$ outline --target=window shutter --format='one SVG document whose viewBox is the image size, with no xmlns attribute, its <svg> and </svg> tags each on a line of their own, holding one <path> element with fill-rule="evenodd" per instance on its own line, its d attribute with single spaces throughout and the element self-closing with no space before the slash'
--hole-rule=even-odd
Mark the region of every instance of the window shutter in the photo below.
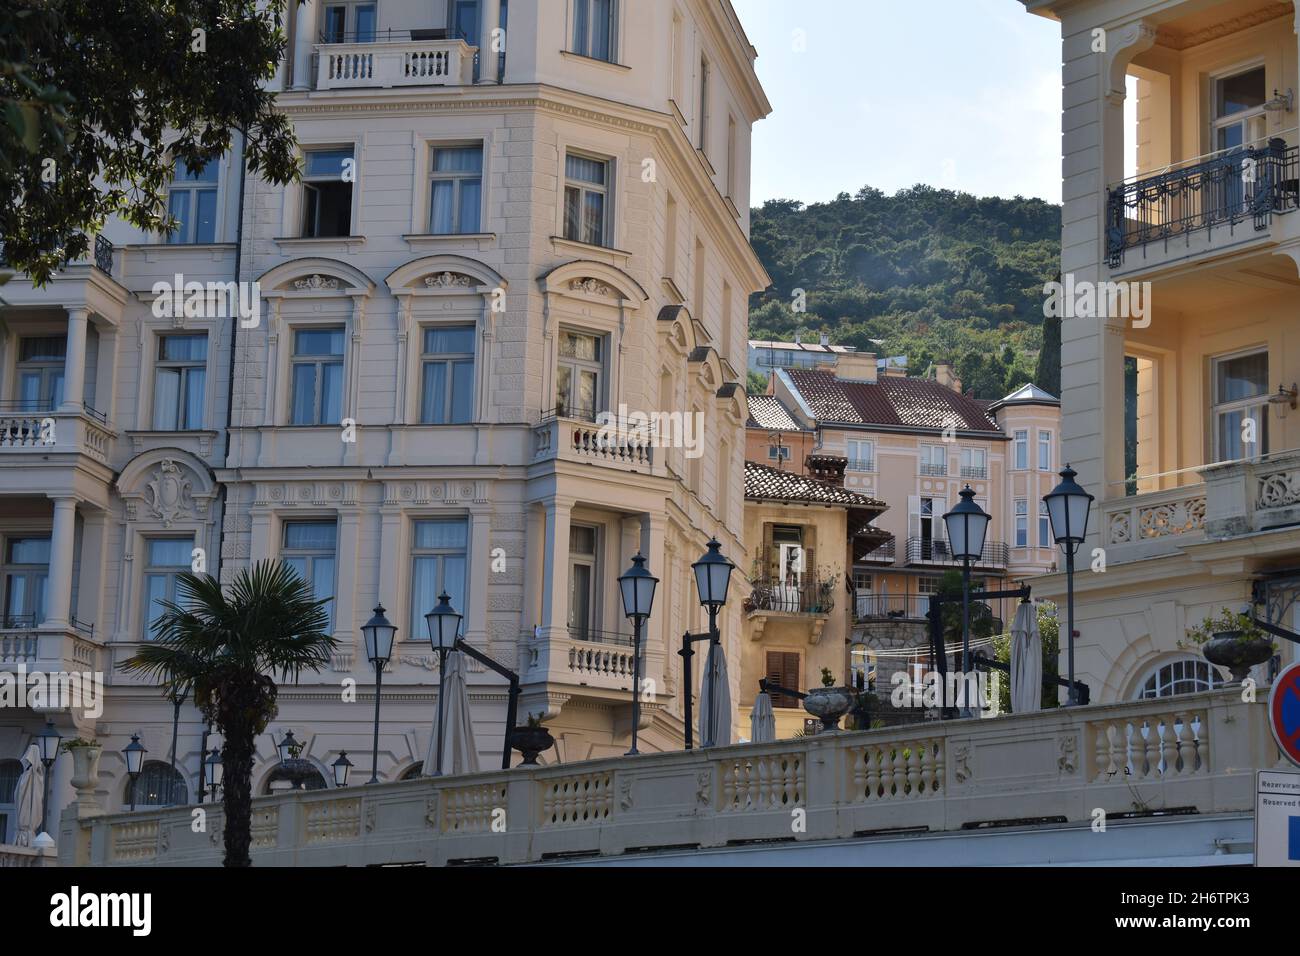
<svg viewBox="0 0 1300 956">
<path fill-rule="evenodd" d="M 908 538 L 916 538 L 920 537 L 920 496 L 908 496 Z"/>
<path fill-rule="evenodd" d="M 766 657 L 767 681 L 794 690 L 798 690 L 800 655 L 796 652 L 767 652 Z M 771 695 L 773 707 L 796 708 L 801 706 L 799 699 L 772 691 Z"/>
<path fill-rule="evenodd" d="M 936 497 L 932 499 L 933 503 L 932 533 L 935 541 L 944 540 L 946 535 L 946 525 L 942 517 L 949 509 L 946 502 L 946 498 Z"/>
</svg>

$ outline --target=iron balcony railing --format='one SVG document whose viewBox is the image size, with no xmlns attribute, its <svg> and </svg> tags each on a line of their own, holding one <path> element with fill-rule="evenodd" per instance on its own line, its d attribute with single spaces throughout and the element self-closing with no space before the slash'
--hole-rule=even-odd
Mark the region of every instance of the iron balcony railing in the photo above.
<svg viewBox="0 0 1300 956">
<path fill-rule="evenodd" d="M 920 620 L 925 618 L 929 608 L 929 595 L 903 595 L 871 593 L 855 592 L 853 614 L 855 622 L 878 620 Z"/>
<path fill-rule="evenodd" d="M 1255 231 L 1267 230 L 1272 216 L 1300 209 L 1300 148 L 1275 137 L 1262 147 L 1238 148 L 1187 166 L 1115 186 L 1108 191 L 1107 212 L 1107 248 L 1109 265 L 1113 268 L 1122 264 L 1125 250 L 1181 237 L 1188 239 L 1195 230 L 1252 219 Z"/>
<path fill-rule="evenodd" d="M 113 257 L 114 247 L 111 241 L 102 235 L 97 235 L 94 244 L 94 256 L 95 266 L 108 276 L 112 276 Z"/>
<path fill-rule="evenodd" d="M 954 556 L 948 541 L 941 539 L 925 539 L 918 537 L 907 538 L 906 547 L 906 561 L 910 564 L 928 564 L 960 566 L 962 562 Z M 1005 542 L 985 541 L 980 557 L 972 563 L 976 566 L 1006 567 L 1009 557 L 1009 547 Z"/>
<path fill-rule="evenodd" d="M 945 476 L 947 473 L 947 465 L 942 463 L 939 464 L 925 463 L 920 464 L 920 474 L 923 476 Z"/>
<path fill-rule="evenodd" d="M 962 466 L 960 469 L 960 477 L 968 479 L 987 479 L 987 467 L 982 465 L 980 466 Z"/>
<path fill-rule="evenodd" d="M 835 582 L 831 580 L 822 580 L 811 574 L 804 574 L 788 580 L 763 578 L 751 582 L 752 590 L 746 605 L 746 610 L 799 614 L 829 614 L 835 607 Z"/>
<path fill-rule="evenodd" d="M 896 542 L 893 538 L 875 548 L 860 558 L 861 562 L 876 562 L 893 563 L 896 556 Z"/>
<path fill-rule="evenodd" d="M 874 458 L 849 458 L 846 465 L 846 471 L 872 472 L 876 471 Z"/>
</svg>

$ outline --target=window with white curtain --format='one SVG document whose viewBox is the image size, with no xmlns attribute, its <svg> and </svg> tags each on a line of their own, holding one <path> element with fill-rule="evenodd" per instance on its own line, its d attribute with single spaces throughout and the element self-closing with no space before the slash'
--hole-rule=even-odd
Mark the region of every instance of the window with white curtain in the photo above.
<svg viewBox="0 0 1300 956">
<path fill-rule="evenodd" d="M 318 600 L 335 597 L 335 582 L 337 539 L 337 523 L 330 520 L 284 522 L 281 559 L 305 581 L 311 584 L 314 598 Z M 323 606 L 330 620 L 324 630 L 332 631 L 334 601 Z"/>
<path fill-rule="evenodd" d="M 463 616 L 466 612 L 467 580 L 466 576 L 467 558 L 468 522 L 463 518 L 416 520 L 413 530 L 413 554 L 411 621 L 408 639 L 423 641 L 429 639 L 425 615 L 438 604 L 439 595 L 446 591 L 454 609 Z"/>
<path fill-rule="evenodd" d="M 207 335 L 165 335 L 159 337 L 154 387 L 153 428 L 159 431 L 175 431 L 198 430 L 204 428 L 204 413 L 207 359 Z"/>
<path fill-rule="evenodd" d="M 616 60 L 618 0 L 574 0 L 574 22 L 572 52 L 580 55 L 611 62 Z"/>
<path fill-rule="evenodd" d="M 167 244 L 203 244 L 216 242 L 216 229 L 219 163 L 215 160 L 196 170 L 183 162 L 178 163 L 168 194 L 168 211 L 177 224 L 176 229 L 167 235 Z"/>
<path fill-rule="evenodd" d="M 470 422 L 473 417 L 473 401 L 475 330 L 473 325 L 427 328 L 423 330 L 421 411 L 420 422 L 426 424 L 461 424 Z"/>
<path fill-rule="evenodd" d="M 294 425 L 312 425 L 339 424 L 342 414 L 344 341 L 346 333 L 342 327 L 298 329 L 294 334 L 294 353 L 292 359 L 292 403 L 290 423 Z"/>
<path fill-rule="evenodd" d="M 482 177 L 483 149 L 481 144 L 465 146 L 438 146 L 433 148 L 430 165 L 430 204 L 429 233 L 434 234 L 470 234 L 481 232 Z"/>
<path fill-rule="evenodd" d="M 145 541 L 144 596 L 144 640 L 152 640 L 154 636 L 153 625 L 164 612 L 163 602 L 176 602 L 176 585 L 178 574 L 191 571 L 194 545 L 193 538 L 150 538 Z"/>
<path fill-rule="evenodd" d="M 609 231 L 609 211 L 608 194 L 611 164 L 607 161 L 568 152 L 565 161 L 564 237 L 570 240 L 601 246 L 606 245 Z"/>
</svg>

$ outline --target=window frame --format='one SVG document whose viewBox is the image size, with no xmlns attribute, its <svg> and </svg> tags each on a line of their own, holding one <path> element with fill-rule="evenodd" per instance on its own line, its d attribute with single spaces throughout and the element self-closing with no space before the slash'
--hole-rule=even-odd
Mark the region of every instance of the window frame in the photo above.
<svg viewBox="0 0 1300 956">
<path fill-rule="evenodd" d="M 1052 536 L 1048 506 L 1045 500 L 1040 499 L 1039 503 L 1038 524 L 1038 547 L 1043 548 L 1055 547 L 1055 542 Z"/>
<path fill-rule="evenodd" d="M 600 248 L 614 248 L 614 190 L 616 167 L 615 158 L 575 148 L 565 148 L 562 163 L 563 189 L 560 196 L 561 235 L 566 240 Z M 568 172 L 568 161 L 570 156 L 600 164 L 604 169 L 604 182 L 600 184 L 570 178 Z M 588 194 L 602 196 L 602 212 L 599 237 L 594 239 L 585 233 L 585 216 L 581 213 L 586 206 Z M 570 231 L 569 202 L 569 190 L 577 190 L 577 219 L 572 235 Z"/>
<path fill-rule="evenodd" d="M 948 459 L 946 446 L 924 443 L 919 446 L 919 452 L 921 460 L 919 466 L 919 473 L 923 476 L 946 476 L 948 472 Z M 938 463 L 933 459 L 939 458 Z"/>
<path fill-rule="evenodd" d="M 988 474 L 988 450 L 982 447 L 970 446 L 963 446 L 960 450 L 960 460 L 961 478 L 987 479 Z M 978 464 L 975 463 L 978 457 Z"/>
<path fill-rule="evenodd" d="M 178 178 L 174 166 L 184 162 L 178 159 L 173 167 L 173 177 L 167 189 L 167 214 L 172 215 L 172 195 L 177 194 L 187 194 L 186 216 L 181 220 L 182 228 L 164 235 L 164 243 L 168 245 L 205 245 L 218 243 L 220 234 L 221 200 L 221 157 L 211 161 L 199 170 L 200 175 L 212 170 L 213 179 L 209 180 L 192 179 L 187 177 L 194 175 L 188 164 L 184 164 L 187 178 Z M 211 193 L 213 202 L 212 237 L 205 239 L 198 238 L 198 202 L 200 193 Z"/>
<path fill-rule="evenodd" d="M 23 627 L 18 618 L 26 618 L 30 612 L 32 628 L 39 626 L 48 612 L 49 558 L 43 564 L 28 562 L 15 562 L 11 556 L 14 543 L 20 541 L 46 541 L 48 548 L 52 548 L 52 533 L 40 530 L 18 530 L 0 536 L 0 627 Z M 14 578 L 24 580 L 24 600 L 29 599 L 32 582 L 41 580 L 39 608 L 19 615 L 12 612 L 11 603 L 12 589 L 11 582 Z"/>
<path fill-rule="evenodd" d="M 697 118 L 699 127 L 697 134 L 697 149 L 707 156 L 708 142 L 708 128 L 710 120 L 710 77 L 712 66 L 707 55 L 701 54 L 699 62 L 699 93 Z"/>
<path fill-rule="evenodd" d="M 66 379 L 66 336 L 52 335 L 30 335 L 19 337 L 17 343 L 15 370 L 15 404 L 21 407 L 22 411 L 38 413 L 56 411 L 63 401 Z M 49 358 L 23 359 L 23 342 L 39 340 L 62 341 L 65 355 L 61 358 Z M 37 374 L 39 396 L 34 402 L 35 408 L 26 407 L 33 402 L 22 397 L 22 388 L 24 376 Z"/>
<path fill-rule="evenodd" d="M 610 337 L 604 333 L 568 326 L 562 326 L 556 341 L 556 356 L 554 390 L 554 407 L 557 417 L 573 418 L 594 423 L 598 414 L 608 408 L 607 396 L 608 362 Z M 570 368 L 570 399 L 572 390 L 572 384 L 578 373 L 596 371 L 596 383 L 594 391 L 596 408 L 591 409 L 591 418 L 585 418 L 566 405 L 561 412 L 560 386 L 561 368 Z M 595 340 L 599 348 L 599 358 L 595 360 L 582 359 L 561 354 L 561 344 L 564 334 L 584 336 Z"/>
<path fill-rule="evenodd" d="M 1029 428 L 1013 430 L 1012 437 L 1013 450 L 1012 461 L 1012 470 L 1023 471 L 1029 469 Z"/>
<path fill-rule="evenodd" d="M 1257 423 L 1256 440 L 1253 452 L 1247 452 L 1243 441 L 1241 457 L 1247 459 L 1267 454 L 1269 450 L 1269 392 L 1270 373 L 1269 350 L 1267 346 L 1248 348 L 1209 357 L 1209 380 L 1211 447 L 1213 461 L 1217 463 L 1231 460 L 1224 455 L 1220 439 L 1220 420 L 1223 415 L 1239 412 L 1248 417 L 1252 409 L 1259 409 L 1255 417 Z M 1218 369 L 1220 365 L 1226 362 L 1260 355 L 1264 356 L 1265 368 L 1262 391 L 1256 395 L 1225 401 L 1218 401 L 1219 385 Z"/>
<path fill-rule="evenodd" d="M 1021 549 L 1029 548 L 1028 515 L 1028 498 L 1015 498 L 1013 502 L 1013 515 L 1014 519 L 1013 538 L 1013 547 Z"/>
<path fill-rule="evenodd" d="M 573 0 L 572 9 L 572 28 L 569 32 L 568 40 L 569 44 L 567 52 L 590 59 L 613 64 L 620 64 L 619 49 L 621 18 L 620 0 L 609 0 L 607 56 L 600 56 L 594 52 L 593 40 L 598 22 L 593 15 L 595 0 Z M 580 40 L 579 34 L 585 23 L 585 30 Z"/>
<path fill-rule="evenodd" d="M 428 192 L 427 212 L 425 226 L 428 235 L 449 236 L 483 235 L 486 192 L 485 178 L 486 149 L 484 140 L 459 142 L 432 142 L 428 144 L 426 183 Z M 434 183 L 451 182 L 453 191 L 453 229 L 449 232 L 436 231 L 433 219 Z M 460 150 L 477 148 L 479 153 L 479 166 L 477 172 L 463 171 L 437 171 L 436 155 L 439 150 Z M 465 211 L 462 192 L 463 181 L 477 181 L 479 196 L 477 207 L 474 211 L 476 228 L 472 230 L 464 228 L 463 220 Z"/>
<path fill-rule="evenodd" d="M 1039 429 L 1037 433 L 1037 470 L 1045 472 L 1051 472 L 1053 463 L 1053 431 L 1049 429 Z"/>
<path fill-rule="evenodd" d="M 376 42 L 378 37 L 378 0 L 332 0 L 321 4 L 320 21 L 317 37 L 318 42 L 325 44 L 344 43 L 357 43 Z M 342 40 L 331 39 L 327 32 L 329 11 L 333 8 L 344 8 L 344 31 Z M 371 7 L 374 17 L 373 34 L 367 39 L 363 39 L 357 26 L 357 18 L 361 9 Z"/>
<path fill-rule="evenodd" d="M 603 619 L 601 597 L 603 593 L 601 574 L 602 529 L 599 525 L 582 522 L 575 522 L 570 525 L 568 549 L 569 608 L 566 623 L 570 637 L 580 640 L 592 640 L 600 629 L 599 624 Z M 574 606 L 573 595 L 576 579 L 575 570 L 579 567 L 586 569 L 588 590 L 587 599 L 587 621 L 585 625 L 574 621 Z M 590 532 L 592 543 L 591 552 L 575 551 L 574 531 Z"/>
<path fill-rule="evenodd" d="M 846 439 L 846 446 L 847 469 L 853 471 L 871 473 L 876 471 L 876 442 L 872 439 Z M 861 453 L 865 446 L 866 452 L 865 456 Z"/>
<path fill-rule="evenodd" d="M 314 597 L 317 601 L 327 597 L 336 599 L 324 605 L 323 609 L 328 616 L 326 632 L 332 632 L 334 625 L 334 611 L 337 600 L 339 533 L 337 517 L 310 517 L 304 516 L 284 520 L 281 524 L 279 558 L 288 564 L 296 560 L 304 561 L 306 574 L 298 573 L 312 587 Z M 334 531 L 334 548 L 328 552 L 318 547 L 291 547 L 288 543 L 289 531 L 291 527 L 303 525 L 331 526 Z M 316 591 L 316 561 L 327 558 L 332 564 L 330 593 L 324 596 Z"/>
<path fill-rule="evenodd" d="M 314 174 L 309 173 L 310 154 L 348 151 L 355 170 L 359 145 L 354 142 L 339 144 L 315 143 L 301 145 L 303 164 L 303 175 L 301 181 L 301 206 L 299 218 L 299 237 L 306 239 L 345 239 L 351 237 L 356 223 L 357 180 L 349 181 L 332 175 Z M 341 183 L 348 189 L 348 227 L 346 232 L 339 234 L 321 234 L 320 229 L 321 224 L 320 209 L 320 183 Z M 310 214 L 315 223 L 315 231 L 308 231 L 309 203 L 314 208 Z"/>
<path fill-rule="evenodd" d="M 471 522 L 468 514 L 426 514 L 412 517 L 409 557 L 409 578 L 411 613 L 411 628 L 407 640 L 425 642 L 429 639 L 425 616 L 433 607 L 432 603 L 426 608 L 417 607 L 418 592 L 416 575 L 420 560 L 432 560 L 437 562 L 436 581 L 431 598 L 436 601 L 437 595 L 446 590 L 446 559 L 460 557 L 463 561 L 463 591 L 460 604 L 456 604 L 456 596 L 451 594 L 453 606 L 458 613 L 466 615 L 472 585 L 471 546 Z M 463 530 L 463 545 L 456 547 L 420 547 L 417 542 L 419 526 L 426 523 L 458 523 Z"/>
<path fill-rule="evenodd" d="M 209 335 L 205 332 L 164 332 L 157 335 L 157 346 L 155 350 L 154 383 L 150 421 L 152 430 L 162 432 L 202 431 L 207 418 L 207 376 L 209 356 Z M 160 371 L 175 371 L 179 373 L 179 382 L 177 390 L 176 427 L 169 428 L 158 425 L 158 391 L 159 375 Z M 203 393 L 198 410 L 200 424 L 192 425 L 186 418 L 186 427 L 182 427 L 182 412 L 188 400 L 188 383 L 190 375 L 194 370 L 201 370 L 204 376 Z M 204 357 L 202 361 L 195 359 L 164 359 L 167 339 L 202 339 L 204 343 Z"/>
<path fill-rule="evenodd" d="M 162 600 L 176 602 L 176 579 L 178 574 L 192 570 L 192 560 L 183 564 L 169 565 L 156 565 L 152 563 L 151 546 L 154 542 L 171 541 L 188 543 L 191 554 L 196 546 L 194 535 L 159 534 L 147 533 L 142 536 L 143 549 L 143 560 L 141 564 L 141 579 L 142 591 L 141 618 L 142 642 L 147 643 L 154 641 L 152 625 L 154 620 L 149 617 L 151 602 L 149 580 L 154 577 L 162 577 L 166 583 Z"/>
<path fill-rule="evenodd" d="M 339 425 L 347 413 L 346 395 L 347 391 L 346 373 L 347 343 L 347 324 L 295 325 L 291 327 L 292 338 L 288 358 L 289 367 L 288 382 L 288 427 L 331 427 Z M 296 421 L 296 368 L 310 365 L 316 366 L 312 421 L 304 422 Z M 338 332 L 342 337 L 342 351 L 337 354 L 314 354 L 298 355 L 298 335 L 304 332 Z M 339 369 L 339 422 L 323 422 L 324 377 L 322 369 L 326 365 L 337 365 Z"/>
<path fill-rule="evenodd" d="M 427 425 L 461 425 L 473 423 L 476 417 L 477 354 L 478 332 L 476 322 L 458 322 L 454 323 L 421 325 L 419 329 L 420 338 L 419 423 Z M 427 352 L 428 332 L 453 329 L 468 330 L 471 338 L 471 349 L 468 353 L 454 352 Z M 443 365 L 448 371 L 444 376 L 443 421 L 433 421 L 426 412 L 425 403 L 427 378 L 433 365 Z M 457 421 L 452 414 L 456 380 L 455 367 L 467 364 L 470 370 L 470 408 L 468 417 L 463 421 Z"/>
</svg>

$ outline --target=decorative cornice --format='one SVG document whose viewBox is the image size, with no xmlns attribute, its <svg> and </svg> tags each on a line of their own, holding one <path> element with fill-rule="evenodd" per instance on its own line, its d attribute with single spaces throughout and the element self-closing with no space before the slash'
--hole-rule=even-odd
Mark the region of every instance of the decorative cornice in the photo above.
<svg viewBox="0 0 1300 956">
<path fill-rule="evenodd" d="M 1166 28 L 1159 30 L 1155 43 L 1168 48 L 1181 51 L 1295 13 L 1291 3 L 1275 2 L 1239 16 L 1230 18 L 1189 33 L 1182 33 Z"/>
</svg>

